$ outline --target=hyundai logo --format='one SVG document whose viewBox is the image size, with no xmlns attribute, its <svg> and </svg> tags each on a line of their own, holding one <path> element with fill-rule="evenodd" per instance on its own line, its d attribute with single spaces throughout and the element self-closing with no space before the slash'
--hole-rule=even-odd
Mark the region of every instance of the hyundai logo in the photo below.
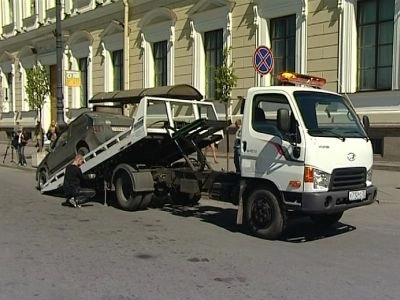
<svg viewBox="0 0 400 300">
<path fill-rule="evenodd" d="M 355 153 L 351 152 L 347 154 L 347 159 L 350 161 L 354 161 L 356 156 Z"/>
</svg>

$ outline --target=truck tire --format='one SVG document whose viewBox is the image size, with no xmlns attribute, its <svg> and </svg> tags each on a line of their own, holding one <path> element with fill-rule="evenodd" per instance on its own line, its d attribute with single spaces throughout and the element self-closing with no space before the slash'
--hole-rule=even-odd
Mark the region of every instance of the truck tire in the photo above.
<svg viewBox="0 0 400 300">
<path fill-rule="evenodd" d="M 134 187 L 134 183 L 131 176 L 124 170 L 121 170 L 117 175 L 115 182 L 115 188 L 116 198 L 121 208 L 125 210 L 132 211 L 136 211 L 140 209 L 140 205 L 142 201 L 142 194 L 135 193 L 133 189 Z"/>
<path fill-rule="evenodd" d="M 311 215 L 310 217 L 312 221 L 313 221 L 315 225 L 323 227 L 331 226 L 337 223 L 343 215 L 343 212 L 337 212 L 339 213 L 327 214 Z"/>
<path fill-rule="evenodd" d="M 139 208 L 140 210 L 144 210 L 147 209 L 152 200 L 153 196 L 153 193 L 147 193 L 143 194 L 143 197 Z"/>
<path fill-rule="evenodd" d="M 279 238 L 282 234 L 286 226 L 287 218 L 285 210 L 280 205 L 277 196 L 271 191 L 263 189 L 255 190 L 248 198 L 246 210 L 247 214 L 247 219 L 251 232 L 255 235 L 266 239 L 273 240 Z"/>
</svg>

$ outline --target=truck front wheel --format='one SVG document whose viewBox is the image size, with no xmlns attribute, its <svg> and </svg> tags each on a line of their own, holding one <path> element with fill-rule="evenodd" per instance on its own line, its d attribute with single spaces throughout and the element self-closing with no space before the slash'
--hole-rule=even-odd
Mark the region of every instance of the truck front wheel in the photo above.
<svg viewBox="0 0 400 300">
<path fill-rule="evenodd" d="M 337 212 L 339 213 L 327 214 L 311 215 L 310 217 L 312 221 L 313 221 L 315 225 L 324 227 L 333 225 L 337 223 L 343 215 L 343 212 Z"/>
<path fill-rule="evenodd" d="M 285 229 L 287 220 L 286 213 L 279 204 L 277 196 L 272 191 L 262 189 L 260 190 L 255 190 L 248 199 L 247 204 L 247 218 L 250 229 L 252 233 L 262 238 L 273 240 L 279 238 Z"/>
</svg>

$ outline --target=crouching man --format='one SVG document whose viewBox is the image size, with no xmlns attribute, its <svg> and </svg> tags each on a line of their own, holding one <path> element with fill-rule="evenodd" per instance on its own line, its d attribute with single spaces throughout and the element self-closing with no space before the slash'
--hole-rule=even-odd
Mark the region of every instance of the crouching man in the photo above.
<svg viewBox="0 0 400 300">
<path fill-rule="evenodd" d="M 80 207 L 80 205 L 89 201 L 94 197 L 96 193 L 94 189 L 87 188 L 83 188 L 82 185 L 83 181 L 94 178 L 94 174 L 87 175 L 82 173 L 80 167 L 85 161 L 83 155 L 78 153 L 75 157 L 73 162 L 66 168 L 64 179 L 63 188 L 66 198 L 67 196 L 66 204 L 75 207 Z"/>
</svg>

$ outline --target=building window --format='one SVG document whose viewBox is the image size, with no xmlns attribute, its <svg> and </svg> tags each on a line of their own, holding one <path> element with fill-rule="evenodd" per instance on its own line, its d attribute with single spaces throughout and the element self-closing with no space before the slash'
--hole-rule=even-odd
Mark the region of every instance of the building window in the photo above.
<svg viewBox="0 0 400 300">
<path fill-rule="evenodd" d="M 55 0 L 47 0 L 47 9 L 54 8 L 56 5 L 55 6 L 56 2 Z"/>
<path fill-rule="evenodd" d="M 119 50 L 112 52 L 112 56 L 113 76 L 113 86 L 114 90 L 122 90 L 124 89 L 123 82 L 124 81 L 123 74 L 123 50 Z"/>
<path fill-rule="evenodd" d="M 6 4 L 5 10 L 4 13 L 4 25 L 10 24 L 13 22 L 14 16 L 14 9 L 13 0 L 9 0 L 5 2 Z"/>
<path fill-rule="evenodd" d="M 36 5 L 35 1 L 37 0 L 30 0 L 30 1 L 23 4 L 23 18 L 27 18 L 36 14 Z"/>
<path fill-rule="evenodd" d="M 5 101 L 8 102 L 8 103 L 10 110 L 13 108 L 14 99 L 13 90 L 13 76 L 11 72 L 7 72 L 9 73 L 5 73 L 6 83 L 5 93 Z"/>
<path fill-rule="evenodd" d="M 217 99 L 218 97 L 216 89 L 215 70 L 222 64 L 223 58 L 223 29 L 217 29 L 219 30 L 209 31 L 204 33 L 204 41 L 205 63 L 205 76 L 206 92 L 205 94 L 207 99 Z"/>
<path fill-rule="evenodd" d="M 82 57 L 84 58 L 79 58 L 78 65 L 79 63 L 79 68 L 81 75 L 80 97 L 80 101 L 81 107 L 88 107 L 88 72 L 87 68 L 88 64 L 88 60 L 87 57 Z"/>
<path fill-rule="evenodd" d="M 154 78 L 155 86 L 163 86 L 167 85 L 167 41 L 161 41 L 153 44 L 153 48 L 154 70 Z"/>
<path fill-rule="evenodd" d="M 358 47 L 357 85 L 359 91 L 376 90 L 390 90 L 392 86 L 392 71 L 394 20 L 394 0 L 367 0 L 358 2 L 357 9 Z"/>
<path fill-rule="evenodd" d="M 296 15 L 284 16 L 286 17 L 275 18 L 270 20 L 270 25 L 271 47 L 274 57 L 273 78 L 274 84 L 278 84 L 276 77 L 277 74 L 282 71 L 295 71 L 296 32 Z"/>
<path fill-rule="evenodd" d="M 31 0 L 30 3 L 30 15 L 35 15 L 36 11 L 36 0 Z"/>
</svg>

